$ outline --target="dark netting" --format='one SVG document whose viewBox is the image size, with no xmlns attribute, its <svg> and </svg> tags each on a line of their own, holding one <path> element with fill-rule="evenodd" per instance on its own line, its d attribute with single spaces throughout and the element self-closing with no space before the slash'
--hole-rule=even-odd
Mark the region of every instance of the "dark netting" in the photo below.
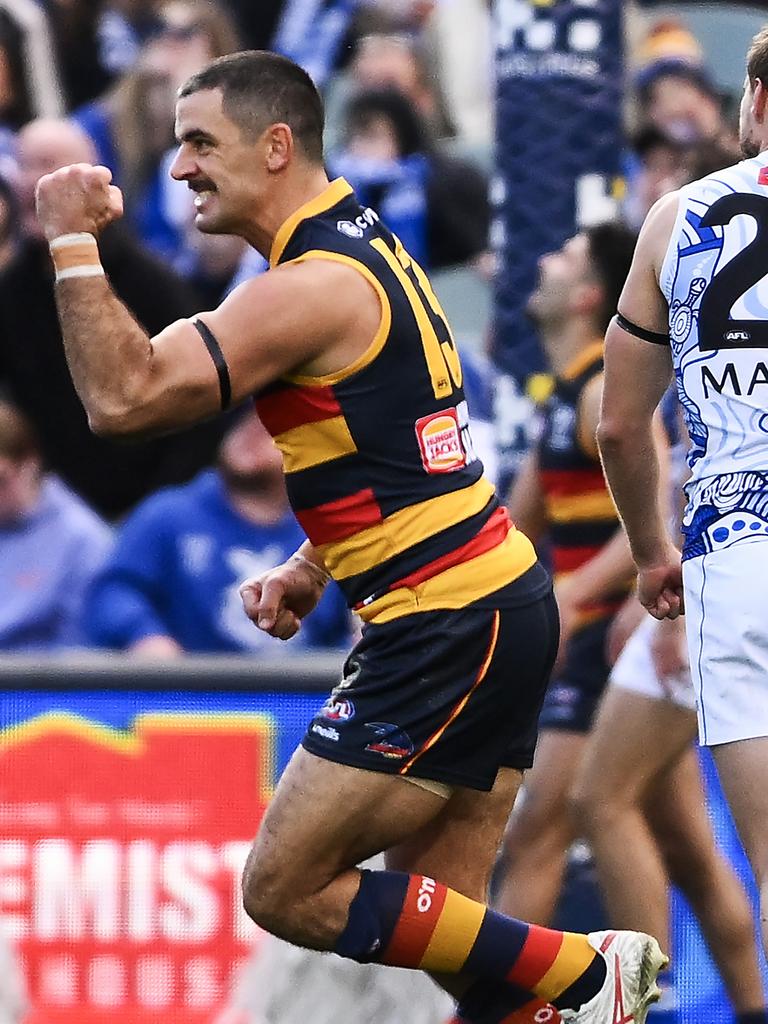
<svg viewBox="0 0 768 1024">
<path fill-rule="evenodd" d="M 610 211 L 609 197 L 621 169 L 623 44 L 621 0 L 495 0 L 497 99 L 497 176 L 493 190 L 495 213 L 493 242 L 500 256 L 500 272 L 497 279 L 494 340 L 494 357 L 501 370 L 512 378 L 505 391 L 511 394 L 544 365 L 536 337 L 524 309 L 535 282 L 537 261 L 543 253 L 558 248 L 584 218 L 596 220 Z M 519 401 L 498 402 L 502 445 L 506 450 L 507 472 L 514 472 L 515 454 L 527 445 L 525 425 L 509 419 L 525 410 Z"/>
</svg>

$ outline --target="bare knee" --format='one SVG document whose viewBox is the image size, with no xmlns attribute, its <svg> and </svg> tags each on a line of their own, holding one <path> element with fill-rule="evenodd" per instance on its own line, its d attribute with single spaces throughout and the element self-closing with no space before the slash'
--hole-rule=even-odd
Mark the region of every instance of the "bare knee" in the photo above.
<svg viewBox="0 0 768 1024">
<path fill-rule="evenodd" d="M 295 888 L 289 884 L 277 860 L 260 853 L 256 845 L 250 851 L 242 876 L 242 895 L 244 908 L 249 917 L 264 930 L 280 938 L 289 938 L 298 916 L 299 898 Z"/>
<path fill-rule="evenodd" d="M 549 801 L 538 793 L 526 794 L 523 800 L 516 805 L 503 841 L 502 855 L 505 860 L 512 861 L 523 858 L 529 858 L 535 861 L 545 856 L 550 851 L 560 851 L 566 848 L 572 837 L 572 832 L 564 799 Z"/>
<path fill-rule="evenodd" d="M 609 828 L 628 808 L 626 797 L 610 791 L 590 777 L 579 776 L 567 794 L 567 811 L 569 819 L 575 832 L 588 839 Z"/>
</svg>

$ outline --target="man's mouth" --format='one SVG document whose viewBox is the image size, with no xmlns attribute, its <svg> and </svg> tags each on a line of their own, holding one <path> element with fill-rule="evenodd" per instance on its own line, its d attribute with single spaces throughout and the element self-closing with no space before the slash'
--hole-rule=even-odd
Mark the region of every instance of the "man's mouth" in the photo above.
<svg viewBox="0 0 768 1024">
<path fill-rule="evenodd" d="M 194 205 L 195 209 L 199 210 L 206 204 L 207 200 L 215 194 L 215 190 L 211 189 L 202 189 L 196 193 L 194 200 Z"/>
<path fill-rule="evenodd" d="M 187 186 L 195 193 L 194 204 L 195 208 L 199 209 L 203 207 L 208 199 L 214 194 L 216 190 L 213 184 L 205 180 L 189 181 Z"/>
</svg>

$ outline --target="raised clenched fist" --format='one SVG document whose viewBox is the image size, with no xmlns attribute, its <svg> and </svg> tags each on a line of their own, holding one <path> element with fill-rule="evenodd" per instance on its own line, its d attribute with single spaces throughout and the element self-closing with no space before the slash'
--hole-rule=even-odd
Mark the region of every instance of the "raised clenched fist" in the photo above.
<svg viewBox="0 0 768 1024">
<path fill-rule="evenodd" d="M 111 171 L 105 167 L 81 163 L 66 166 L 44 176 L 38 181 L 36 193 L 37 216 L 47 239 L 51 240 L 64 234 L 76 232 L 89 232 L 96 235 L 108 224 L 123 215 L 123 201 L 120 189 L 111 184 Z"/>
</svg>

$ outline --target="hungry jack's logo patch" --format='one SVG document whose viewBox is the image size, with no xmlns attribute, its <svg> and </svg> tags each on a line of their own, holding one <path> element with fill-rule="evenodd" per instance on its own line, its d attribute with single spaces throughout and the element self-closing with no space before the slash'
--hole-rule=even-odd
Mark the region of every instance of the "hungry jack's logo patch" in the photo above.
<svg viewBox="0 0 768 1024">
<path fill-rule="evenodd" d="M 466 454 L 462 443 L 460 426 L 457 409 L 452 407 L 419 419 L 415 422 L 415 427 L 424 469 L 430 474 L 452 472 L 462 468 L 467 464 Z"/>
</svg>

